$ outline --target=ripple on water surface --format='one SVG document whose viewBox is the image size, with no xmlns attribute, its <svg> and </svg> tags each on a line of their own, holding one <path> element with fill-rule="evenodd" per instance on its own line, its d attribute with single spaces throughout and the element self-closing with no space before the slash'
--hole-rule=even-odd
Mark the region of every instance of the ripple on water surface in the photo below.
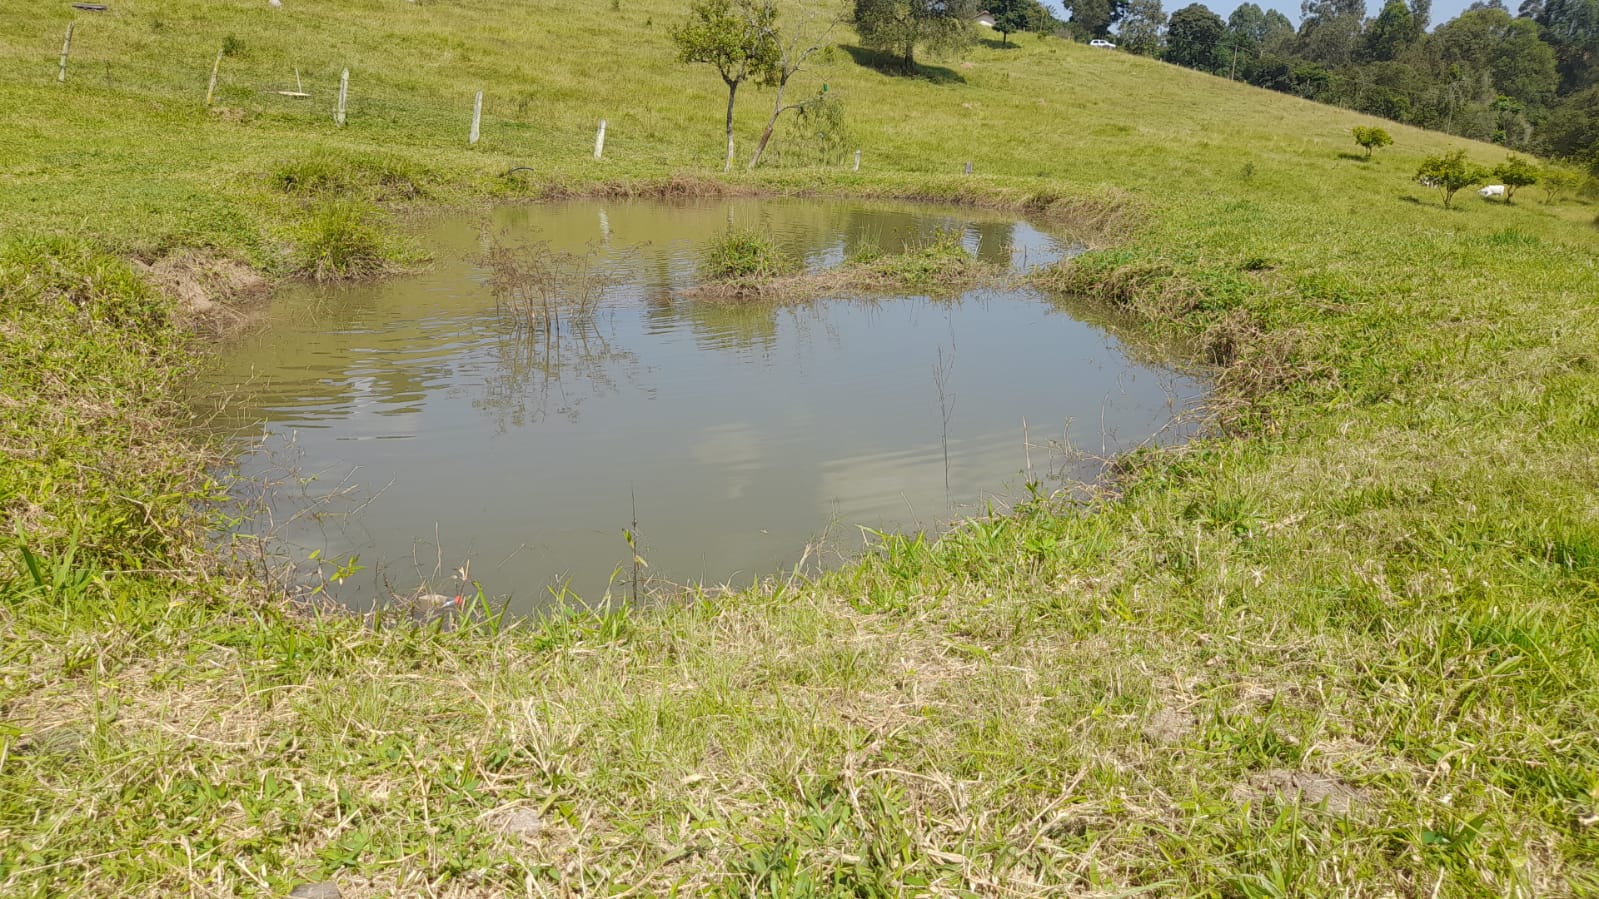
<svg viewBox="0 0 1599 899">
<path fill-rule="evenodd" d="M 630 555 L 622 534 L 636 516 L 650 573 L 672 581 L 744 582 L 794 564 L 821 534 L 837 552 L 859 547 L 862 529 L 930 529 L 1022 491 L 1029 462 L 1035 474 L 1062 467 L 1064 443 L 1098 453 L 1177 436 L 1172 415 L 1203 391 L 1196 380 L 1133 361 L 1115 338 L 1032 291 L 977 291 L 955 298 L 828 299 L 801 306 L 699 304 L 676 296 L 692 282 L 699 249 L 730 226 L 764 228 L 812 270 L 832 266 L 868 244 L 892 252 L 952 228 L 983 260 L 1018 268 L 1057 260 L 1067 248 L 1026 222 L 972 212 L 864 203 L 744 200 L 686 204 L 589 202 L 497 210 L 490 230 L 481 220 L 439 219 L 422 230 L 437 263 L 423 274 L 352 287 L 292 287 L 275 300 L 263 324 L 221 352 L 198 401 L 221 409 L 216 426 L 261 442 L 240 464 L 246 478 L 264 479 L 285 465 L 316 478 L 303 490 L 278 490 L 256 523 L 289 555 L 360 556 L 367 569 L 338 588 L 339 597 L 357 607 L 425 582 L 442 585 L 465 561 L 486 590 L 525 612 L 547 601 L 550 585 L 568 581 L 582 597 L 597 598 Z M 556 249 L 593 253 L 618 281 L 582 338 L 546 348 L 507 329 L 477 262 L 491 233 L 547 241 Z"/>
</svg>

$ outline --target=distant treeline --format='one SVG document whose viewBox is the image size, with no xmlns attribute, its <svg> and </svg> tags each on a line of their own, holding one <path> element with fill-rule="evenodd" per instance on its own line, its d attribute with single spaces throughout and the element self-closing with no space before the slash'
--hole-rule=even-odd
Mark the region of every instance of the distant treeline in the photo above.
<svg viewBox="0 0 1599 899">
<path fill-rule="evenodd" d="M 1364 0 L 1304 0 L 1299 28 L 1281 13 L 1246 2 L 1225 19 L 1198 2 L 1167 15 L 1159 0 L 1064 0 L 1071 20 L 1055 26 L 1082 39 L 1114 35 L 1123 49 L 1272 89 L 1402 122 L 1577 162 L 1599 171 L 1599 0 L 1524 0 L 1514 14 L 1498 0 L 1480 0 L 1456 18 L 1429 30 L 1432 0 L 1389 0 L 1378 15 L 1367 18 Z"/>
</svg>

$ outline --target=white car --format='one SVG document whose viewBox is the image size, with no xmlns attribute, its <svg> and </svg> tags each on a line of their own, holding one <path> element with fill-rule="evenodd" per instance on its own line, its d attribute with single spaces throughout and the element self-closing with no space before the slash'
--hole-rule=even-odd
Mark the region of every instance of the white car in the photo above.
<svg viewBox="0 0 1599 899">
<path fill-rule="evenodd" d="M 1089 46 L 1094 48 L 1115 49 L 1116 45 L 1112 42 L 1102 39 L 1094 39 L 1089 42 Z"/>
</svg>

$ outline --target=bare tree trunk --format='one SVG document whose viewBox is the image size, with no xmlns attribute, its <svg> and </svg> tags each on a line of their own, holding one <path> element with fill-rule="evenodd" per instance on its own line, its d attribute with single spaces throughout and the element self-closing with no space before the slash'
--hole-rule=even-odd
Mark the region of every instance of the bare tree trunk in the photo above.
<svg viewBox="0 0 1599 899">
<path fill-rule="evenodd" d="M 734 157 L 734 105 L 738 82 L 728 82 L 729 90 L 729 99 L 726 116 L 726 130 L 727 146 L 723 172 L 730 172 Z"/>
<path fill-rule="evenodd" d="M 776 86 L 776 97 L 773 111 L 760 138 L 756 149 L 748 165 L 749 170 L 755 170 L 774 132 L 779 117 L 784 110 L 783 103 L 783 96 L 786 85 L 786 79 L 781 79 Z"/>
</svg>

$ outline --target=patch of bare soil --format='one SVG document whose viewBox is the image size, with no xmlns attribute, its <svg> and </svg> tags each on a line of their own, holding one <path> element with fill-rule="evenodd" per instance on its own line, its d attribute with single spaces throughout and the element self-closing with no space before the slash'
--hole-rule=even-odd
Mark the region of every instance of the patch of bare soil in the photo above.
<svg viewBox="0 0 1599 899">
<path fill-rule="evenodd" d="M 269 288 L 268 280 L 258 271 L 246 264 L 224 256 L 186 249 L 148 264 L 136 263 L 154 285 L 177 300 L 180 320 L 189 327 L 221 333 L 233 332 L 251 319 L 251 301 L 265 295 Z"/>
</svg>

